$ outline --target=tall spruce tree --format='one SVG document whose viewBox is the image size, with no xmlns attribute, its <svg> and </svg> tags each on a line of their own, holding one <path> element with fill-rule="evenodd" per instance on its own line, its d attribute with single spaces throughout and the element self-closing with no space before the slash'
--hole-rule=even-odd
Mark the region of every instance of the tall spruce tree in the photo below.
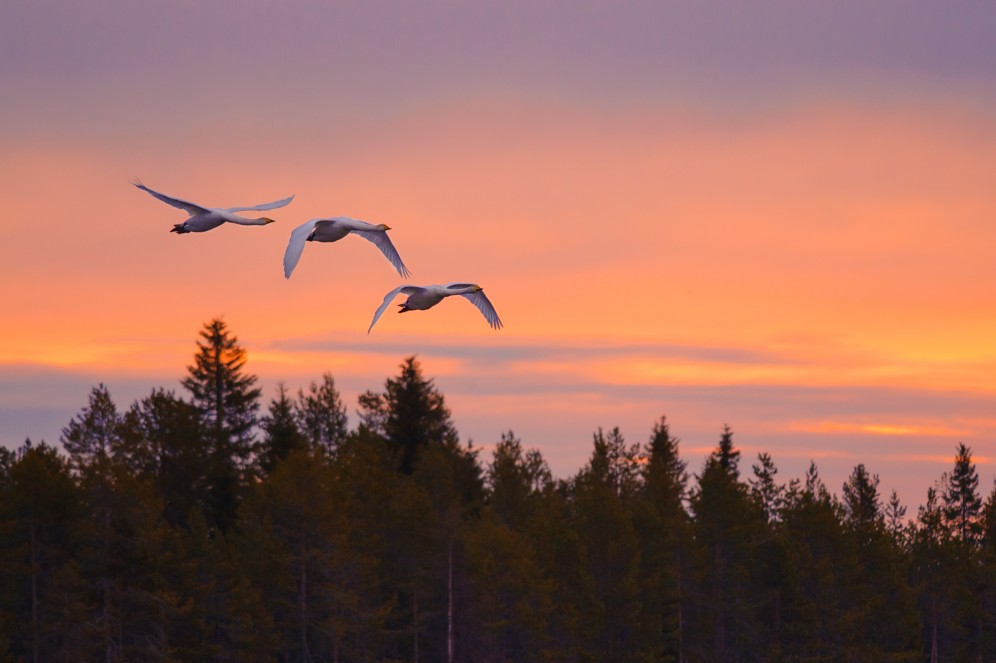
<svg viewBox="0 0 996 663">
<path fill-rule="evenodd" d="M 679 662 L 685 660 L 685 635 L 687 588 L 690 583 L 688 538 L 690 532 L 688 515 L 683 506 L 687 483 L 686 463 L 680 458 L 678 451 L 679 440 L 671 435 L 666 419 L 663 415 L 654 426 L 643 451 L 646 460 L 642 469 L 642 482 L 635 510 L 635 522 L 640 544 L 640 566 L 641 610 L 639 620 L 639 648 L 641 655 L 651 660 Z"/>
<path fill-rule="evenodd" d="M 745 653 L 760 646 L 756 639 L 760 632 L 754 617 L 759 598 L 752 592 L 748 583 L 756 543 L 764 521 L 760 507 L 750 498 L 747 486 L 739 481 L 738 461 L 740 452 L 733 447 L 732 430 L 725 425 L 718 446 L 706 462 L 696 488 L 691 495 L 690 504 L 694 519 L 693 536 L 697 545 L 696 569 L 700 592 L 696 599 L 698 631 L 688 653 L 704 660 L 740 660 Z"/>
<path fill-rule="evenodd" d="M 188 375 L 180 383 L 191 393 L 191 401 L 199 410 L 211 440 L 211 453 L 209 477 L 209 502 L 207 515 L 209 524 L 225 530 L 235 517 L 241 489 L 249 470 L 255 448 L 254 435 L 261 391 L 256 385 L 257 377 L 246 371 L 247 354 L 221 319 L 215 319 L 205 324 L 201 331 L 193 364 L 187 367 Z"/>
<path fill-rule="evenodd" d="M 943 512 L 945 525 L 952 536 L 965 543 L 972 544 L 977 542 L 981 533 L 981 519 L 982 501 L 977 491 L 979 480 L 972 459 L 971 449 L 962 443 L 958 443 L 954 469 L 950 474 L 942 496 L 944 504 Z"/>
<path fill-rule="evenodd" d="M 594 584 L 595 595 L 602 608 L 601 618 L 588 633 L 587 649 L 602 660 L 633 660 L 640 646 L 636 632 L 639 619 L 639 542 L 631 508 L 639 483 L 639 444 L 627 445 L 618 428 L 614 428 L 607 436 L 600 428 L 594 435 L 592 452 L 589 462 L 572 481 L 575 528 L 583 547 L 583 558 Z"/>
</svg>

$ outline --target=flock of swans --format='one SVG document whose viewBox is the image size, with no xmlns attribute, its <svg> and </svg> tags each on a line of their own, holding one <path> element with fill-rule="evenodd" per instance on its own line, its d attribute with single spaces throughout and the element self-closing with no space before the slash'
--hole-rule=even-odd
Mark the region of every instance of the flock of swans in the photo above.
<svg viewBox="0 0 996 663">
<path fill-rule="evenodd" d="M 284 255 L 284 276 L 289 279 L 300 259 L 307 242 L 335 242 L 353 233 L 371 242 L 379 249 L 402 277 L 409 277 L 410 273 L 387 234 L 389 227 L 384 224 L 372 224 L 347 217 L 311 219 L 293 230 Z M 477 307 L 493 329 L 500 329 L 503 325 L 494 307 L 479 284 L 456 282 L 443 285 L 402 285 L 388 292 L 375 312 L 367 334 L 398 294 L 408 295 L 406 301 L 399 305 L 399 313 L 415 310 L 428 310 L 450 295 L 461 295 Z M 226 208 L 212 208 L 199 205 L 159 193 L 136 181 L 133 185 L 161 201 L 186 212 L 189 216 L 183 223 L 175 224 L 170 232 L 181 234 L 209 231 L 227 222 L 242 225 L 267 225 L 275 221 L 268 217 L 250 218 L 238 215 L 237 212 L 273 210 L 290 204 L 294 196 L 261 205 Z"/>
</svg>

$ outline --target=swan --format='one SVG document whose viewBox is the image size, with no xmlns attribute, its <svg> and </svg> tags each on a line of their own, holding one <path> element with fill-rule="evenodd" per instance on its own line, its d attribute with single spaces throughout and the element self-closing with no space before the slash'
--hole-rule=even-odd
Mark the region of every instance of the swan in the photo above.
<svg viewBox="0 0 996 663">
<path fill-rule="evenodd" d="M 493 329 L 501 329 L 503 325 L 493 305 L 483 292 L 483 288 L 477 284 L 461 283 L 450 283 L 445 285 L 431 285 L 425 286 L 403 285 L 392 290 L 386 294 L 382 303 L 376 311 L 368 331 L 368 335 L 391 301 L 399 294 L 409 295 L 407 299 L 400 307 L 399 313 L 414 310 L 426 310 L 436 305 L 446 297 L 454 295 L 462 295 L 477 307 Z"/>
<path fill-rule="evenodd" d="M 351 233 L 366 239 L 374 244 L 392 264 L 402 277 L 411 276 L 386 232 L 390 227 L 384 224 L 372 224 L 347 217 L 312 219 L 294 229 L 291 234 L 284 256 L 284 275 L 289 279 L 300 258 L 306 243 L 311 241 L 324 242 L 336 242 Z"/>
<path fill-rule="evenodd" d="M 294 195 L 274 202 L 251 206 L 224 208 L 213 208 L 205 207 L 159 193 L 145 186 L 140 181 L 134 181 L 134 186 L 148 193 L 154 197 L 167 204 L 183 210 L 189 214 L 189 218 L 181 224 L 175 224 L 170 232 L 181 234 L 193 232 L 204 232 L 215 228 L 227 222 L 243 225 L 266 225 L 274 222 L 272 218 L 263 217 L 255 219 L 239 216 L 234 212 L 249 211 L 260 211 L 273 209 L 285 206 L 291 202 Z"/>
</svg>

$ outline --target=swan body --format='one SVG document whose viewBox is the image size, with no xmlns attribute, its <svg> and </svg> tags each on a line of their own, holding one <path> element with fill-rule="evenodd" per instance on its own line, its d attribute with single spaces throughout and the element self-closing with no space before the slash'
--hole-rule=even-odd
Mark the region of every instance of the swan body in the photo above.
<svg viewBox="0 0 996 663">
<path fill-rule="evenodd" d="M 411 276 L 386 232 L 391 229 L 383 224 L 372 224 L 347 217 L 326 218 L 312 219 L 293 230 L 284 255 L 284 270 L 285 278 L 290 278 L 303 252 L 306 242 L 335 242 L 352 233 L 373 243 L 391 263 L 402 277 Z"/>
<path fill-rule="evenodd" d="M 446 297 L 456 295 L 461 295 L 477 307 L 493 329 L 501 329 L 503 325 L 493 305 L 483 292 L 483 288 L 477 284 L 461 283 L 452 283 L 444 285 L 431 285 L 425 286 L 403 285 L 396 288 L 386 294 L 382 303 L 376 311 L 368 330 L 368 334 L 394 298 L 399 294 L 404 294 L 408 296 L 406 300 L 400 307 L 399 313 L 415 310 L 426 310 L 433 307 Z"/>
<path fill-rule="evenodd" d="M 182 223 L 174 225 L 170 232 L 182 234 L 212 230 L 226 222 L 242 225 L 266 225 L 275 221 L 269 217 L 249 218 L 237 215 L 236 212 L 247 211 L 262 211 L 282 207 L 290 203 L 294 197 L 292 196 L 273 202 L 252 206 L 225 208 L 211 208 L 202 206 L 162 194 L 150 189 L 139 182 L 133 182 L 134 186 L 148 193 L 154 197 L 167 204 L 187 212 L 189 218 Z"/>
</svg>

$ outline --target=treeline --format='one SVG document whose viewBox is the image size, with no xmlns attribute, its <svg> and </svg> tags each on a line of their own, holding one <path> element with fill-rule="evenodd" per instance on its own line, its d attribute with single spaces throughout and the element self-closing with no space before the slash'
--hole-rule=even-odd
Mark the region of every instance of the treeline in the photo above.
<svg viewBox="0 0 996 663">
<path fill-rule="evenodd" d="M 628 444 L 617 429 L 595 433 L 589 462 L 569 479 L 554 479 L 543 457 L 507 432 L 487 459 L 460 442 L 442 395 L 409 357 L 382 390 L 359 397 L 359 425 L 352 431 L 331 374 L 294 395 L 281 388 L 260 416 L 260 391 L 246 367 L 246 354 L 221 320 L 205 324 L 183 383 L 187 398 L 159 388 L 121 412 L 102 384 L 62 432 L 63 451 L 43 443 L 0 453 L 0 660 L 7 661 L 822 661 L 996 661 L 996 495 L 982 502 L 970 450 L 959 444 L 952 471 L 941 478 L 915 517 L 908 518 L 895 493 L 883 500 L 876 477 L 858 464 L 837 496 L 824 485 L 814 464 L 803 478 L 781 483 L 767 453 L 744 473 L 728 427 L 698 473 L 689 474 L 663 416 L 644 443 Z"/>
</svg>

